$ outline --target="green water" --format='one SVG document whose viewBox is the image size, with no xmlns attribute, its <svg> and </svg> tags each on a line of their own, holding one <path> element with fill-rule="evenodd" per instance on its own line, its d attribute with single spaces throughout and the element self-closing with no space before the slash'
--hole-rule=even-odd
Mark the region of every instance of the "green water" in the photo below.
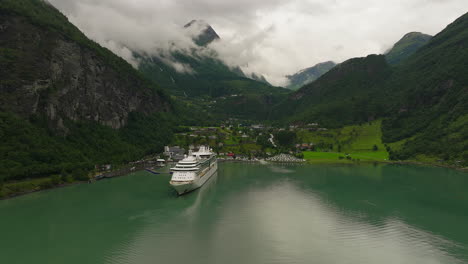
<svg viewBox="0 0 468 264">
<path fill-rule="evenodd" d="M 168 185 L 170 175 L 155 175 L 144 172 L 92 184 L 80 185 L 38 193 L 0 202 L 0 263 L 90 264 L 95 263 L 221 263 L 360 263 L 409 263 L 414 264 L 451 263 L 468 263 L 468 174 L 445 169 L 394 165 L 380 166 L 280 166 L 222 163 L 216 176 L 201 189 L 178 198 Z"/>
</svg>

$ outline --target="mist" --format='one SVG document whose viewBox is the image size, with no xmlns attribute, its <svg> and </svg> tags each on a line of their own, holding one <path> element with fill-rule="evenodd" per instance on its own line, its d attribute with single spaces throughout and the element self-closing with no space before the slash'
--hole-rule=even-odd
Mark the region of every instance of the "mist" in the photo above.
<svg viewBox="0 0 468 264">
<path fill-rule="evenodd" d="M 341 62 L 350 58 L 383 53 L 405 34 L 412 31 L 417 31 L 433 35 L 439 32 L 455 19 L 468 11 L 468 1 L 464 0 L 335 0 L 268 0 L 256 1 L 240 0 L 236 1 L 220 0 L 85 0 L 48 0 L 56 7 L 74 24 L 90 38 L 113 51 L 137 68 L 139 62 L 133 55 L 132 51 L 142 54 L 164 58 L 167 63 L 180 72 L 193 73 L 191 68 L 171 59 L 170 53 L 177 51 L 199 54 L 214 54 L 207 49 L 214 49 L 221 60 L 231 67 L 239 67 L 247 74 L 256 73 L 265 76 L 268 81 L 275 85 L 285 85 L 287 81 L 285 76 L 324 61 Z M 202 19 L 213 27 L 221 39 L 210 44 L 207 48 L 199 47 L 192 41 L 193 37 L 201 29 L 193 28 L 187 30 L 183 26 L 193 19 Z"/>
</svg>

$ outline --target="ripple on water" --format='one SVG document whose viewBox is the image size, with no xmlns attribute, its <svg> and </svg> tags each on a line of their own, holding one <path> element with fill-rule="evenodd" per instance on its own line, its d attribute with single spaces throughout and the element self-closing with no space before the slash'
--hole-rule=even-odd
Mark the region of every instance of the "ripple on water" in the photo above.
<svg viewBox="0 0 468 264">
<path fill-rule="evenodd" d="M 274 167 L 243 164 L 220 164 L 220 177 L 198 191 L 180 198 L 168 192 L 167 179 L 163 176 L 124 177 L 94 185 L 84 185 L 66 191 L 42 193 L 40 197 L 8 201 L 8 205 L 0 205 L 0 235 L 9 238 L 0 240 L 0 252 L 5 263 L 86 263 L 76 258 L 77 249 L 96 263 L 119 264 L 188 263 L 192 264 L 231 263 L 255 264 L 260 263 L 381 264 L 407 263 L 416 264 L 455 264 L 468 262 L 465 239 L 451 236 L 453 230 L 465 228 L 465 224 L 454 216 L 464 217 L 452 204 L 458 201 L 431 200 L 440 192 L 447 192 L 448 186 L 443 190 L 426 186 L 416 189 L 412 187 L 421 185 L 421 180 L 414 181 L 400 168 L 391 167 L 390 174 L 374 175 L 379 169 L 363 167 L 335 168 L 278 166 Z M 462 223 L 445 233 L 443 228 L 437 229 L 439 221 L 450 221 L 454 224 Z M 440 205 L 444 206 L 444 215 L 432 208 Z M 395 181 L 390 176 L 401 172 L 404 176 Z M 23 255 L 24 248 L 31 248 L 30 256 Z M 40 210 L 42 215 L 33 222 L 28 221 L 38 214 Z M 466 186 L 455 181 L 456 185 L 450 187 Z M 421 200 L 427 205 L 435 206 L 419 206 Z M 434 221 L 425 221 L 433 215 Z M 16 249 L 10 245 L 22 245 Z M 425 170 L 423 180 L 428 177 Z M 420 189 L 420 195 L 413 196 Z"/>
</svg>

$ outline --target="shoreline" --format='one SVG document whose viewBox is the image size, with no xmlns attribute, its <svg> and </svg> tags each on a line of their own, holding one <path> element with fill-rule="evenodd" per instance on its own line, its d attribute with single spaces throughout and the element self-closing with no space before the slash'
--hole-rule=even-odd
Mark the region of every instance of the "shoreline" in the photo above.
<svg viewBox="0 0 468 264">
<path fill-rule="evenodd" d="M 241 162 L 250 163 L 257 163 L 266 162 L 276 164 L 291 164 L 314 165 L 350 165 L 369 164 L 376 163 L 380 164 L 397 165 L 411 165 L 422 166 L 443 168 L 456 170 L 457 171 L 464 172 L 468 173 L 468 167 L 459 167 L 452 165 L 441 164 L 427 163 L 415 161 L 390 161 L 368 160 L 355 161 L 341 160 L 311 160 L 307 160 L 304 162 L 284 162 L 261 160 L 234 160 L 228 159 L 230 160 L 219 160 L 219 162 L 224 162 L 243 163 Z"/>
<path fill-rule="evenodd" d="M 307 160 L 304 162 L 283 162 L 267 161 L 265 160 L 264 162 L 275 164 L 316 165 L 356 165 L 373 163 L 376 164 L 399 165 L 406 165 L 425 166 L 430 167 L 451 169 L 462 172 L 468 173 L 468 167 L 459 167 L 451 165 L 437 164 L 428 163 L 413 161 L 369 161 L 349 162 L 345 162 L 337 160 L 336 162 L 329 160 L 324 161 L 324 160 L 319 161 Z M 41 189 L 33 189 L 22 192 L 13 193 L 4 197 L 0 197 L 0 201 L 7 200 L 26 195 L 34 193 L 46 191 L 78 185 L 85 184 L 90 184 L 95 182 L 99 180 L 93 179 L 88 180 L 90 181 L 78 181 L 70 183 L 62 183 L 58 185 L 53 186 L 49 188 Z M 258 163 L 263 164 L 262 160 L 226 160 L 217 160 L 221 163 Z M 134 170 L 127 174 L 120 174 L 118 171 L 112 172 L 120 175 L 111 177 L 112 178 L 127 176 L 133 173 L 137 172 L 146 171 L 143 167 L 142 169 Z M 108 177 L 103 179 L 109 179 Z M 6 186 L 9 183 L 5 183 Z"/>
</svg>

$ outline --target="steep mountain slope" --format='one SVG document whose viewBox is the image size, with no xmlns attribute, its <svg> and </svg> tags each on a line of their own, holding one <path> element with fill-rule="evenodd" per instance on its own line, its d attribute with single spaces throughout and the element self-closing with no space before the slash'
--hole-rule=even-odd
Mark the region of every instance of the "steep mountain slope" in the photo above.
<svg viewBox="0 0 468 264">
<path fill-rule="evenodd" d="M 416 52 L 416 51 L 429 42 L 432 36 L 418 32 L 410 32 L 401 39 L 385 54 L 387 61 L 390 65 L 394 65 L 401 62 Z"/>
<path fill-rule="evenodd" d="M 388 145 L 392 159 L 441 160 L 446 163 L 468 164 L 468 14 L 465 14 L 450 25 L 413 54 L 393 67 L 388 65 L 384 56 L 371 55 L 366 58 L 351 59 L 337 66 L 313 83 L 305 86 L 293 94 L 275 109 L 274 114 L 288 121 L 306 122 L 317 121 L 326 126 L 339 126 L 352 123 L 359 123 L 377 118 L 383 118 L 383 139 Z"/>
<path fill-rule="evenodd" d="M 402 140 L 406 142 L 400 150 L 394 152 L 394 158 L 406 159 L 411 158 L 417 158 L 418 154 L 423 154 L 428 157 L 441 158 L 447 161 L 460 161 L 468 165 L 468 14 L 467 13 L 448 26 L 428 43 L 398 67 L 384 89 L 390 90 L 395 104 L 389 113 L 390 118 L 383 123 L 384 141 L 391 142 Z"/>
<path fill-rule="evenodd" d="M 353 58 L 338 65 L 314 82 L 303 87 L 299 90 L 290 95 L 288 99 L 275 108 L 274 116 L 280 116 L 291 121 L 318 122 L 326 126 L 334 127 L 349 124 L 364 122 L 382 114 L 383 110 L 379 100 L 373 95 L 379 92 L 379 88 L 391 74 L 391 70 L 383 55 L 371 55 L 365 58 Z"/>
<path fill-rule="evenodd" d="M 289 79 L 290 83 L 286 88 L 293 90 L 297 90 L 303 86 L 313 82 L 337 65 L 334 62 L 330 61 L 327 62 L 319 63 L 312 67 L 304 69 L 299 72 L 292 75 L 286 76 Z"/>
<path fill-rule="evenodd" d="M 266 118 L 270 111 L 262 111 L 250 113 L 239 109 L 251 109 L 256 105 L 261 109 L 269 109 L 280 101 L 288 91 L 282 88 L 271 86 L 263 76 L 254 75 L 250 78 L 246 77 L 240 68 L 230 68 L 217 58 L 216 52 L 206 47 L 205 53 L 200 54 L 193 50 L 184 52 L 173 52 L 169 55 L 149 56 L 135 54 L 140 61 L 139 70 L 143 75 L 157 83 L 169 93 L 182 100 L 190 100 L 192 104 L 198 105 L 206 111 L 212 112 L 212 107 L 216 108 L 215 116 L 223 119 L 233 115 L 246 119 Z M 195 41 L 198 45 L 209 43 L 219 38 L 215 31 L 208 24 L 200 26 L 200 22 L 193 21 L 186 26 L 186 28 L 202 29 Z M 206 101 L 216 103 L 208 109 Z M 224 105 L 217 107 L 220 101 L 224 102 Z M 226 96 L 233 100 L 225 100 Z M 201 44 L 200 39 L 204 39 Z"/>
<path fill-rule="evenodd" d="M 10 178 L 42 176 L 73 169 L 89 169 L 95 162 L 120 162 L 140 157 L 144 154 L 161 148 L 171 135 L 167 122 L 157 117 L 173 111 L 173 105 L 168 97 L 151 83 L 145 79 L 126 62 L 88 39 L 58 11 L 48 3 L 40 0 L 1 0 L 0 5 L 0 92 L 0 133 L 2 140 L 0 151 L 0 176 Z M 153 124 L 140 127 L 148 121 L 156 122 L 161 121 L 159 130 L 153 130 Z M 143 145 L 139 140 L 148 139 Z"/>
</svg>

